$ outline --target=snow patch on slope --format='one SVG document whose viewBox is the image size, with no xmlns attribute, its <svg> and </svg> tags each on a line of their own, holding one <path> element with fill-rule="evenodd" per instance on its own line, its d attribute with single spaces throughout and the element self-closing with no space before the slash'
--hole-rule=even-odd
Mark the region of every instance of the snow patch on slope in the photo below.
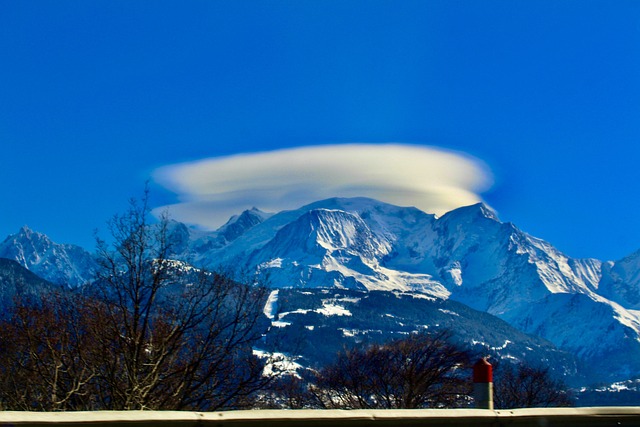
<svg viewBox="0 0 640 427">
<path fill-rule="evenodd" d="M 266 302 L 264 307 L 263 312 L 267 318 L 271 320 L 275 319 L 275 316 L 278 310 L 278 304 L 279 290 L 273 290 L 269 295 Z"/>
<path fill-rule="evenodd" d="M 351 312 L 343 306 L 324 300 L 326 301 L 322 301 L 323 307 L 314 311 L 321 314 L 325 316 L 352 316 Z"/>
</svg>

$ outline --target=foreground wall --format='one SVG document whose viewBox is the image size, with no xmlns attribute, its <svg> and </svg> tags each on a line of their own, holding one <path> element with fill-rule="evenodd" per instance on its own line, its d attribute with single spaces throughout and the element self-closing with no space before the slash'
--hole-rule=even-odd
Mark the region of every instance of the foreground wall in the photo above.
<svg viewBox="0 0 640 427">
<path fill-rule="evenodd" d="M 347 426 L 351 427 L 370 426 L 536 426 L 640 426 L 640 407 L 595 407 L 591 408 L 547 408 L 504 410 L 460 409 L 448 410 L 265 410 L 218 412 L 136 411 L 64 412 L 55 413 L 0 411 L 0 426 L 78 426 L 115 426 L 119 427 L 132 426 L 175 426 L 179 427 L 198 426 L 270 427 L 317 426 Z"/>
</svg>

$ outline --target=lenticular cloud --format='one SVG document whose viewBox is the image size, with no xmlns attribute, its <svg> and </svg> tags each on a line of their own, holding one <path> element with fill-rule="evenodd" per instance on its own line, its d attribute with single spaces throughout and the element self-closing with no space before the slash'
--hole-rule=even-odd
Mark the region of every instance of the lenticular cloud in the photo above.
<svg viewBox="0 0 640 427">
<path fill-rule="evenodd" d="M 216 229 L 232 215 L 253 207 L 272 212 L 297 208 L 312 202 L 333 197 L 367 197 L 402 206 L 414 206 L 426 212 L 440 215 L 452 209 L 481 201 L 480 193 L 489 188 L 492 182 L 491 174 L 484 164 L 478 160 L 462 154 L 431 147 L 395 144 L 343 144 L 305 147 L 213 158 L 162 167 L 154 172 L 156 182 L 177 194 L 180 202 L 164 207 L 174 219 L 210 229 Z"/>
</svg>

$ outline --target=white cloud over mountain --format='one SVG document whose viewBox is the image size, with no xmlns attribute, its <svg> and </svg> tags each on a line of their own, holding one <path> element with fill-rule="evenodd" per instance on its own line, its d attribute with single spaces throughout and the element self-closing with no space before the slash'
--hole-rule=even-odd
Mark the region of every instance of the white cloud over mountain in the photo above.
<svg viewBox="0 0 640 427">
<path fill-rule="evenodd" d="M 177 194 L 179 202 L 159 209 L 167 209 L 173 219 L 211 229 L 219 227 L 232 215 L 255 206 L 263 210 L 273 212 L 297 208 L 305 204 L 331 197 L 367 197 L 402 206 L 414 206 L 424 211 L 440 215 L 455 208 L 481 201 L 480 193 L 488 189 L 493 181 L 489 169 L 480 161 L 464 154 L 433 147 L 399 144 L 343 144 L 304 147 L 265 152 L 233 155 L 165 166 L 156 170 L 153 175 L 156 182 Z"/>
</svg>

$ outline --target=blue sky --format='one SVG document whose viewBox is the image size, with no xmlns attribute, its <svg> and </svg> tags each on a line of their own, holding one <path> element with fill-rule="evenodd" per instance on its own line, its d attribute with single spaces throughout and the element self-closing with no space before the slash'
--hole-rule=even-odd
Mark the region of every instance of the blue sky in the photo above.
<svg viewBox="0 0 640 427">
<path fill-rule="evenodd" d="M 0 183 L 0 239 L 26 224 L 58 241 L 93 247 L 93 229 L 100 228 L 151 180 L 154 207 L 173 204 L 187 197 L 158 179 L 157 171 L 175 164 L 191 164 L 205 159 L 303 147 L 325 146 L 325 154 L 344 144 L 397 144 L 457 153 L 485 171 L 492 184 L 476 186 L 477 195 L 498 211 L 501 219 L 551 243 L 570 256 L 618 259 L 640 248 L 639 194 L 640 170 L 640 1 L 454 1 L 277 1 L 55 1 L 0 2 Z"/>
</svg>

